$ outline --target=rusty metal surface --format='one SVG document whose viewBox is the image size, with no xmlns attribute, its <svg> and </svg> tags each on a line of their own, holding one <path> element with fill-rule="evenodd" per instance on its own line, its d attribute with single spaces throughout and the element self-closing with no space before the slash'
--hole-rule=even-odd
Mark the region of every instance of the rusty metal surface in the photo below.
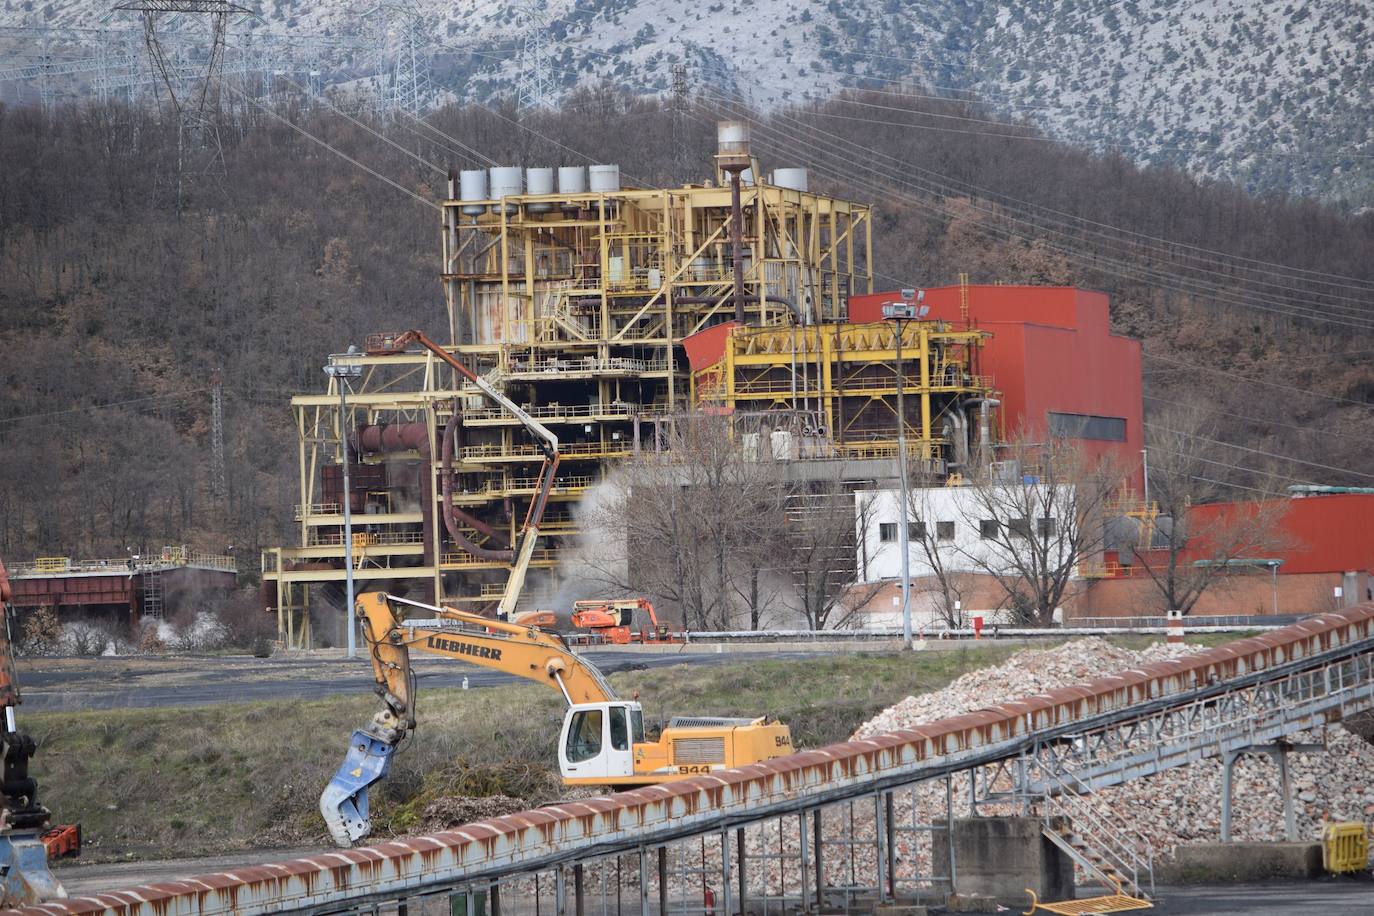
<svg viewBox="0 0 1374 916">
<path fill-rule="evenodd" d="M 32 914 L 120 914 L 156 916 L 336 909 L 533 869 L 589 856 L 623 852 L 703 832 L 749 822 L 1006 757 L 1027 742 L 1032 733 L 1079 726 L 1087 719 L 1122 713 L 1145 700 L 1154 704 L 1197 699 L 1198 691 L 1221 690 L 1231 679 L 1273 667 L 1279 649 L 1290 673 L 1299 660 L 1312 660 L 1326 650 L 1365 653 L 1374 650 L 1374 604 L 1315 618 L 1271 634 L 1056 691 L 870 739 L 842 743 L 707 776 L 490 819 L 447 832 L 173 882 L 157 883 L 92 897 L 73 898 L 23 910 Z"/>
</svg>

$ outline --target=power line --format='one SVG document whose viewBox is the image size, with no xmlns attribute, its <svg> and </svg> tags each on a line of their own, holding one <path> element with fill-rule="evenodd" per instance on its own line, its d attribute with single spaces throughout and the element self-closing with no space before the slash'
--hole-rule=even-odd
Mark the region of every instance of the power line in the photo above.
<svg viewBox="0 0 1374 916">
<path fill-rule="evenodd" d="M 1009 238 L 1040 243 L 1088 269 L 1143 282 L 1148 282 L 1187 294 L 1208 296 L 1222 303 L 1293 318 L 1304 318 L 1344 327 L 1374 330 L 1374 318 L 1366 319 L 1361 316 L 1332 316 L 1314 309 L 1283 302 L 1264 304 L 1269 300 L 1257 300 L 1208 280 L 1183 276 L 1115 259 L 1097 252 L 1084 252 L 1062 243 L 1023 234 L 1004 227 L 974 223 L 975 228 L 988 233 L 1000 233 Z M 763 136 L 794 150 L 798 145 L 841 157 L 899 188 L 914 188 L 938 198 L 932 203 L 888 186 L 883 187 L 861 180 L 855 172 L 830 168 L 814 160 L 808 164 L 819 173 L 879 194 L 897 197 L 946 218 L 957 218 L 961 215 L 948 207 L 940 195 L 948 190 L 925 188 L 906 177 L 885 172 L 865 159 L 874 155 L 872 150 L 851 150 L 819 146 L 793 130 L 772 128 L 760 122 L 748 112 L 719 112 L 723 116 L 750 120 Z M 1036 231 L 1068 236 L 1012 214 L 989 209 L 970 200 L 970 209 L 1008 222 L 1023 224 Z M 731 100 L 719 99 L 723 103 L 738 108 Z M 851 141 L 836 137 L 842 142 L 853 145 Z"/>
<path fill-rule="evenodd" d="M 53 411 L 10 417 L 0 418 L 0 424 L 19 423 L 35 419 L 39 419 L 128 406 L 134 404 L 172 400 L 194 394 L 204 393 L 212 389 L 205 387 L 166 394 L 148 396 L 101 404 L 96 404 Z"/>
<path fill-rule="evenodd" d="M 943 189 L 960 189 L 961 193 L 972 193 L 1000 203 L 1016 204 L 1028 217 L 1032 211 L 1038 210 L 1086 225 L 1155 243 L 1210 255 L 1223 259 L 1235 257 L 1225 253 L 1135 232 L 1028 201 L 955 179 L 881 152 L 863 147 L 848 138 L 825 131 L 814 125 L 807 124 L 794 116 L 785 114 L 779 116 L 795 124 L 801 129 L 808 130 L 840 143 L 863 150 L 865 155 L 874 156 L 893 162 L 893 167 L 902 169 L 904 174 L 915 172 L 929 177 L 930 182 Z M 1271 262 L 1257 262 L 1253 259 L 1246 259 L 1267 269 L 1244 267 L 1237 265 L 1236 269 L 1270 274 L 1278 278 L 1325 285 L 1365 292 L 1374 292 L 1363 287 L 1323 280 L 1314 281 L 1309 279 L 1287 276 L 1282 270 L 1302 270 Z M 1104 232 L 1086 229 L 1058 220 L 1052 220 L 1051 225 L 1064 226 L 1102 238 L 1110 244 L 1123 244 L 1125 239 L 1116 239 Z M 1313 291 L 1264 280 L 1253 281 L 1282 290 L 1301 293 L 1309 297 Z M 1215 275 L 1228 281 L 1233 279 L 1229 275 L 1210 267 L 1194 265 L 1184 265 L 1188 269 Z M 1144 250 L 1158 252 L 1168 258 L 1177 254 L 1169 248 L 1161 248 L 1156 245 L 1143 245 Z M 1324 296 L 1367 305 L 1367 300 L 1350 298 L 1333 293 L 1320 293 Z M 1058 231 L 1052 229 L 1046 230 L 1027 219 L 1029 224 L 1045 231 Z M 726 102 L 721 96 L 716 98 Z M 1122 248 L 1123 253 L 1130 250 Z M 1371 281 L 1355 281 L 1362 283 Z"/>
<path fill-rule="evenodd" d="M 324 104 L 328 109 L 369 133 L 413 159 L 443 175 L 448 174 L 445 169 L 390 139 L 383 134 L 334 105 L 328 98 L 321 94 L 312 92 L 283 74 L 281 79 L 301 92 Z"/>
<path fill-rule="evenodd" d="M 1308 432 L 1356 441 L 1355 437 L 1332 430 L 1283 422 L 1271 419 L 1266 419 L 1215 408 L 1209 408 L 1209 410 L 1231 417 L 1248 421 L 1259 424 L 1277 426 L 1304 432 Z M 1198 405 L 1172 400 L 1156 395 L 1147 394 L 1142 396 L 1146 400 L 1157 401 L 1181 407 L 1194 407 Z M 1360 435 L 1357 440 L 1365 444 L 1368 440 L 1368 436 Z"/>
<path fill-rule="evenodd" d="M 1160 446 L 1155 446 L 1150 450 L 1164 452 L 1183 459 L 1200 461 L 1207 464 L 1245 472 L 1263 477 L 1267 476 L 1295 483 L 1301 483 L 1320 486 L 1318 482 L 1276 472 L 1270 472 L 1199 456 L 1185 454 Z"/>
<path fill-rule="evenodd" d="M 1343 467 L 1327 465 L 1237 444 L 1223 442 L 1189 432 L 1177 430 L 1147 421 L 1144 425 L 1148 428 L 1158 429 L 1176 435 L 1180 435 L 1207 443 L 1319 469 L 1343 473 L 1374 480 L 1374 475 Z"/>
<path fill-rule="evenodd" d="M 450 152 L 464 159 L 471 158 L 480 163 L 484 163 L 488 166 L 495 166 L 497 161 L 478 150 L 463 143 L 430 123 L 423 117 L 416 116 L 404 111 L 399 111 L 402 117 L 411 119 L 417 125 L 426 129 L 431 133 L 426 134 L 409 127 L 400 121 L 396 122 L 413 135 L 438 143 Z M 436 141 L 430 134 L 436 134 L 443 139 Z M 450 143 L 456 148 L 446 145 Z"/>
<path fill-rule="evenodd" d="M 1146 359 L 1167 362 L 1181 367 L 1220 375 L 1249 383 L 1290 391 L 1332 401 L 1349 404 L 1367 409 L 1372 406 L 1368 403 L 1332 395 L 1328 395 L 1290 385 L 1244 376 L 1218 369 L 1158 355 L 1146 353 L 1142 355 Z"/>
<path fill-rule="evenodd" d="M 418 194 L 372 168 L 350 156 L 281 115 L 251 96 L 228 84 L 224 87 L 249 102 L 268 115 L 355 166 L 432 209 L 442 212 L 442 206 Z"/>
</svg>

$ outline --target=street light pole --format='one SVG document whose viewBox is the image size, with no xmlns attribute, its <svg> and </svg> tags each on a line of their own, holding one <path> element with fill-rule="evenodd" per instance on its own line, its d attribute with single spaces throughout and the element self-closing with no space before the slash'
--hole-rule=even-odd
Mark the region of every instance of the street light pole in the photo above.
<svg viewBox="0 0 1374 916">
<path fill-rule="evenodd" d="M 345 611 L 347 658 L 357 658 L 356 633 L 356 623 L 354 615 L 355 598 L 353 543 L 351 516 L 351 499 L 350 462 L 348 436 L 347 378 L 361 376 L 362 367 L 357 365 L 339 365 L 332 361 L 323 370 L 337 382 L 339 393 L 339 417 L 338 421 L 343 469 L 343 495 L 344 539 L 346 570 L 346 607 Z M 356 349 L 351 347 L 350 354 Z"/>
<path fill-rule="evenodd" d="M 903 335 L 905 322 L 924 316 L 928 311 L 928 306 L 921 306 L 919 311 L 914 303 L 923 300 L 923 291 L 903 289 L 901 302 L 883 304 L 883 317 L 893 322 L 896 330 L 897 429 L 900 509 L 899 513 L 898 542 L 900 555 L 901 597 L 904 649 L 913 649 L 913 639 L 910 602 L 909 504 L 908 459 L 905 437 Z"/>
<path fill-rule="evenodd" d="M 894 322 L 896 329 L 897 412 L 900 509 L 898 535 L 900 555 L 901 597 L 904 648 L 910 651 L 913 647 L 913 639 L 910 609 L 909 535 L 908 530 L 909 502 L 909 487 L 905 438 L 904 385 L 903 353 L 902 349 L 904 321 L 897 318 Z"/>
</svg>

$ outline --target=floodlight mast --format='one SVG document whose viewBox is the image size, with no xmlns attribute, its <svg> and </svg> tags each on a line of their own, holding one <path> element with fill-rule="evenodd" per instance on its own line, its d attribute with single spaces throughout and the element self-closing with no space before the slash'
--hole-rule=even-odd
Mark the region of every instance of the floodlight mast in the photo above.
<svg viewBox="0 0 1374 916">
<path fill-rule="evenodd" d="M 907 465 L 908 456 L 905 441 L 905 429 L 904 394 L 905 382 L 902 345 L 905 322 L 925 317 L 929 311 L 929 306 L 915 304 L 923 301 L 925 291 L 907 288 L 901 291 L 903 301 L 885 303 L 882 307 L 883 318 L 895 323 L 898 451 L 900 508 L 899 512 L 898 543 L 900 553 L 901 597 L 904 649 L 913 649 L 913 640 L 910 603 L 909 532 L 909 489 Z"/>
</svg>

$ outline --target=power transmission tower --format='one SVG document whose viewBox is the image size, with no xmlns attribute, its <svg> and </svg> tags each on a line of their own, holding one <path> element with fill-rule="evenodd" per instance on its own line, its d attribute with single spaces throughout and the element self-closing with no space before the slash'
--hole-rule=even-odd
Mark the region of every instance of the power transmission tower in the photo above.
<svg viewBox="0 0 1374 916">
<path fill-rule="evenodd" d="M 546 42 L 547 16 L 544 6 L 536 1 L 520 7 L 526 29 L 519 59 L 520 72 L 517 93 L 517 103 L 521 111 L 551 107 L 555 100 L 556 92 L 551 76 L 550 49 Z"/>
<path fill-rule="evenodd" d="M 390 84 L 382 92 L 382 107 L 393 112 L 405 112 L 416 118 L 420 117 L 433 99 L 435 88 L 431 71 L 431 54 L 432 44 L 424 19 L 416 5 L 410 2 L 382 3 L 364 13 L 361 18 L 370 18 L 380 13 L 385 14 L 383 25 L 375 35 L 377 42 L 391 45 L 393 58 L 390 64 Z"/>
<path fill-rule="evenodd" d="M 428 47 L 429 43 L 423 18 L 415 7 L 407 7 L 402 17 L 401 38 L 395 68 L 394 91 L 394 106 L 417 118 L 422 115 L 433 93 L 433 88 Z"/>
<path fill-rule="evenodd" d="M 227 487 L 223 421 L 223 390 L 221 370 L 217 369 L 212 374 L 212 397 L 211 440 L 212 450 L 211 475 L 212 495 L 217 504 L 223 505 L 227 498 Z"/>
<path fill-rule="evenodd" d="M 116 6 L 115 10 L 137 13 L 142 21 L 145 47 L 156 77 L 165 88 L 178 122 L 178 152 L 177 197 L 179 211 L 183 201 L 183 177 L 186 172 L 203 173 L 216 166 L 223 167 L 223 154 L 214 113 L 219 101 L 218 89 L 222 78 L 229 15 L 252 15 L 250 11 L 227 0 L 131 0 Z M 204 64 L 198 68 L 175 53 L 170 53 L 162 40 L 160 25 L 168 15 L 180 20 L 193 17 L 207 27 Z M 188 165 L 192 151 L 208 150 L 208 160 Z"/>
<path fill-rule="evenodd" d="M 687 133 L 686 124 L 689 106 L 688 97 L 687 69 L 684 63 L 673 64 L 671 91 L 673 160 L 676 180 L 682 181 L 687 179 L 690 166 L 687 144 Z"/>
</svg>

